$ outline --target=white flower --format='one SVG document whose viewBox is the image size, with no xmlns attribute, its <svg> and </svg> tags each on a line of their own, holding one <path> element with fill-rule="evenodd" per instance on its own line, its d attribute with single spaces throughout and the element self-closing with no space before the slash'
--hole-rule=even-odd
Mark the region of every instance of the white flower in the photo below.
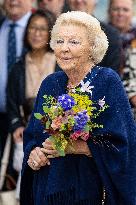
<svg viewBox="0 0 136 205">
<path fill-rule="evenodd" d="M 104 101 L 105 97 L 104 95 L 103 99 L 100 99 L 98 103 L 101 108 L 103 108 L 103 107 L 105 104 L 105 99 Z"/>
<path fill-rule="evenodd" d="M 92 90 L 94 87 L 95 86 L 90 86 L 90 82 L 88 80 L 85 84 L 82 80 L 81 83 L 81 87 L 82 85 L 81 90 L 83 92 L 89 92 L 92 96 Z"/>
</svg>

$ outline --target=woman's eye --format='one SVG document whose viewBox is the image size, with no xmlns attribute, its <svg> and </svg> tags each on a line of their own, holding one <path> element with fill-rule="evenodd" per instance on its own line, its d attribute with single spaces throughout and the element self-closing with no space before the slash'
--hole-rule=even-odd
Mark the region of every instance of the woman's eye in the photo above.
<svg viewBox="0 0 136 205">
<path fill-rule="evenodd" d="M 81 43 L 80 42 L 76 40 L 72 40 L 69 42 L 73 45 L 77 45 Z"/>
<path fill-rule="evenodd" d="M 65 42 L 62 40 L 57 40 L 56 44 L 57 42 L 57 44 L 61 44 Z"/>
</svg>

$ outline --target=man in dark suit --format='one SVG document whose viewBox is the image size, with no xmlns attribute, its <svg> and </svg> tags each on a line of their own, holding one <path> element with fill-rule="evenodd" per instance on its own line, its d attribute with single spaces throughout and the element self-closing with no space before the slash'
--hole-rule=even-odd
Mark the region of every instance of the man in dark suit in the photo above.
<svg viewBox="0 0 136 205">
<path fill-rule="evenodd" d="M 9 70 L 8 57 L 15 53 L 13 53 L 9 54 L 10 50 L 8 46 L 8 44 L 12 42 L 12 37 L 13 35 L 9 37 L 9 34 L 12 27 L 13 29 L 13 25 L 15 25 L 14 30 L 15 37 L 16 41 L 15 48 L 16 50 L 15 61 L 22 55 L 23 47 L 23 35 L 29 18 L 31 14 L 31 12 L 32 4 L 33 0 L 20 0 L 16 1 L 8 0 L 4 0 L 4 7 L 7 16 L 3 19 L 1 20 L 0 25 L 0 47 L 1 45 L 0 54 L 0 63 L 1 61 L 0 68 L 0 84 L 1 82 L 0 89 L 0 160 L 2 156 L 5 143 L 8 132 L 8 115 L 6 105 L 6 89 L 8 77 Z M 13 65 L 11 64 L 16 62 L 12 61 L 11 60 L 12 63 L 10 63 L 10 68 Z"/>
<path fill-rule="evenodd" d="M 102 22 L 101 21 L 101 26 L 106 34 L 108 38 L 109 42 L 109 47 L 105 56 L 100 64 L 100 66 L 109 67 L 113 69 L 117 72 L 119 73 L 120 66 L 121 60 L 121 42 L 119 34 L 117 30 L 111 26 L 106 24 Z M 69 3 L 70 10 L 78 10 L 83 11 L 92 15 L 96 5 L 96 0 L 68 0 L 68 5 Z"/>
</svg>

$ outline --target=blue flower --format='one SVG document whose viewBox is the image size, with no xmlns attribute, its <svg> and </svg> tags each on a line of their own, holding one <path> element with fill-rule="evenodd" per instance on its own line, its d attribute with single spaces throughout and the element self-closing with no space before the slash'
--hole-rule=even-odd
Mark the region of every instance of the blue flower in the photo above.
<svg viewBox="0 0 136 205">
<path fill-rule="evenodd" d="M 65 111 L 70 110 L 75 104 L 75 102 L 73 98 L 67 94 L 64 94 L 58 97 L 58 102 L 64 110 Z"/>
<path fill-rule="evenodd" d="M 81 111 L 83 112 L 79 112 L 77 116 L 75 116 L 75 123 L 74 130 L 77 130 L 75 131 L 79 130 L 83 130 L 89 119 L 88 114 L 87 116 L 87 111 Z"/>
</svg>

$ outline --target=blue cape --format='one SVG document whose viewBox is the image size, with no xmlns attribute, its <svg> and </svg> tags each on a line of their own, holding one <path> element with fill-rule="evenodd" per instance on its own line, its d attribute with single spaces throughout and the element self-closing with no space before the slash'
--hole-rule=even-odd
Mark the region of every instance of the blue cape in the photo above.
<svg viewBox="0 0 136 205">
<path fill-rule="evenodd" d="M 104 125 L 103 128 L 94 130 L 91 137 L 87 142 L 93 157 L 91 158 L 81 155 L 77 156 L 69 155 L 65 157 L 60 157 L 52 160 L 50 166 L 43 167 L 38 171 L 33 171 L 27 164 L 28 157 L 32 149 L 37 146 L 41 146 L 42 142 L 49 136 L 47 134 L 43 134 L 43 128 L 40 122 L 34 118 L 34 113 L 38 112 L 42 113 L 43 94 L 52 95 L 56 97 L 65 93 L 68 79 L 64 72 L 58 72 L 49 76 L 43 81 L 38 94 L 33 112 L 29 123 L 24 133 L 24 158 L 22 170 L 21 195 L 21 205 L 29 205 L 33 204 L 37 205 L 41 204 L 52 205 L 96 205 L 101 204 L 102 190 L 104 186 L 106 193 L 106 205 L 136 205 L 136 129 L 135 122 L 132 115 L 130 106 L 120 78 L 113 70 L 96 66 L 87 75 L 83 82 L 90 81 L 90 86 L 94 86 L 92 94 L 92 100 L 97 101 L 105 96 L 105 100 L 109 107 L 106 111 L 103 112 L 96 122 Z"/>
</svg>

